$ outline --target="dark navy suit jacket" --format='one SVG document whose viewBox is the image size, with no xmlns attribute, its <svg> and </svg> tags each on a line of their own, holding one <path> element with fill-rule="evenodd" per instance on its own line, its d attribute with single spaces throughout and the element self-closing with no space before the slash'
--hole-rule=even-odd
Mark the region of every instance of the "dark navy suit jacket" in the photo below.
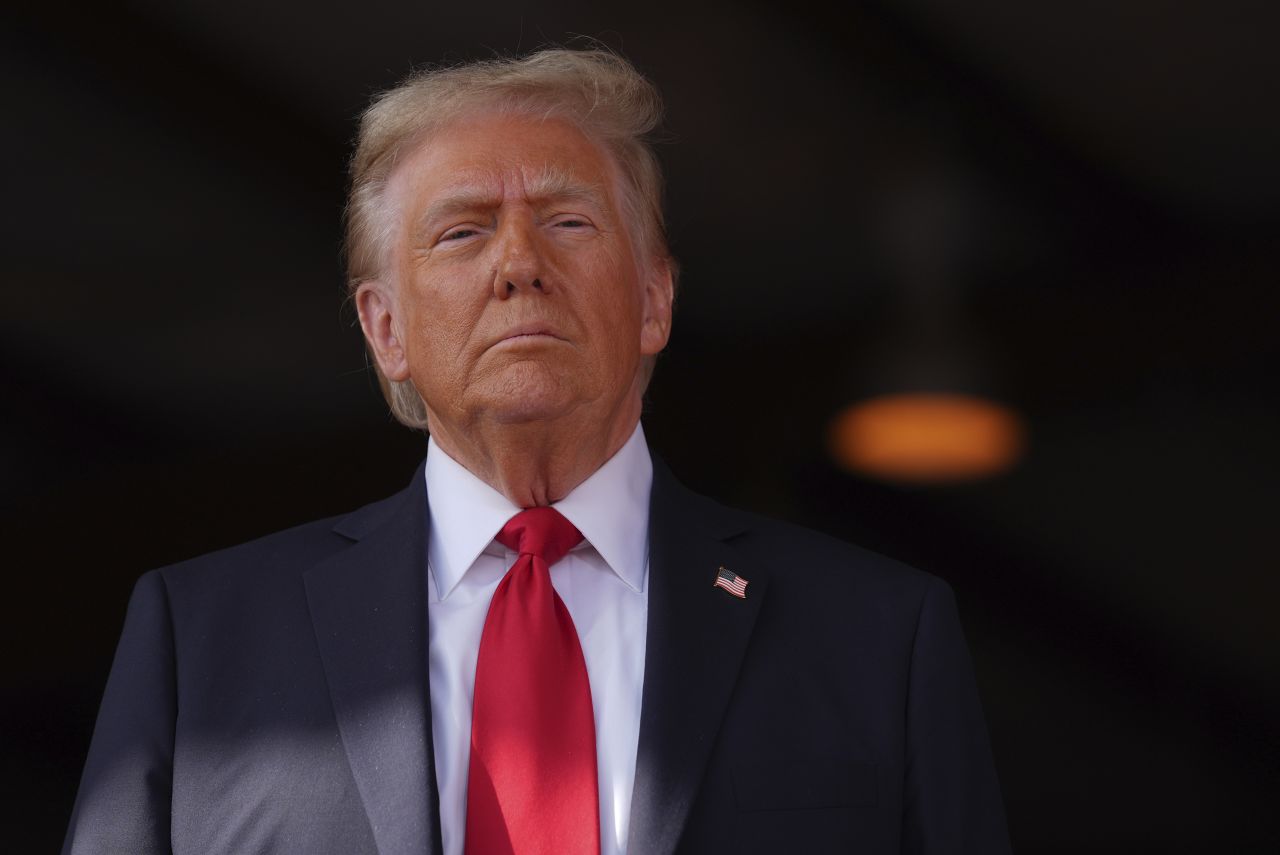
<svg viewBox="0 0 1280 855">
<path fill-rule="evenodd" d="M 651 510 L 648 638 L 629 855 L 793 853 L 1005 853 L 1009 850 L 1003 810 L 972 670 L 949 587 L 934 577 L 810 531 L 725 508 L 684 488 L 656 460 Z M 425 480 L 420 469 L 407 490 L 339 519 L 313 523 L 147 574 L 137 583 L 104 698 L 63 853 L 259 853 L 419 855 L 441 851 L 428 693 Z M 712 586 L 721 565 L 750 581 L 743 600 Z"/>
</svg>

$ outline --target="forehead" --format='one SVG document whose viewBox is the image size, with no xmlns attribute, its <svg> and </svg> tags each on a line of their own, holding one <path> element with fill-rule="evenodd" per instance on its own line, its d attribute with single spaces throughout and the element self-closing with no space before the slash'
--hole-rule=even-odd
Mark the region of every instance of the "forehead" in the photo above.
<svg viewBox="0 0 1280 855">
<path fill-rule="evenodd" d="M 553 195 L 567 188 L 594 188 L 604 201 L 613 202 L 619 174 L 611 157 L 575 125 L 566 119 L 496 114 L 482 114 L 457 120 L 428 134 L 414 146 L 389 177 L 388 189 L 402 208 L 416 209 L 450 195 L 480 193 L 494 197 L 495 203 L 504 198 Z"/>
</svg>

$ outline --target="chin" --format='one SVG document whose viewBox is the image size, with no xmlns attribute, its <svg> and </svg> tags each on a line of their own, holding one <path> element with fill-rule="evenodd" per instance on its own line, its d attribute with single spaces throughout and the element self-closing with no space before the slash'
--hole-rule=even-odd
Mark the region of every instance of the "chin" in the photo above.
<svg viewBox="0 0 1280 855">
<path fill-rule="evenodd" d="M 487 413 L 489 419 L 504 424 L 515 424 L 556 419 L 573 409 L 580 400 L 574 392 L 575 384 L 569 384 L 542 365 L 513 366 L 514 370 L 504 372 L 501 382 L 493 385 L 484 396 L 480 409 Z"/>
<path fill-rule="evenodd" d="M 559 408 L 539 405 L 531 402 L 528 406 L 522 405 L 502 409 L 491 412 L 489 417 L 491 422 L 506 425 L 512 425 L 531 424 L 539 422 L 550 422 L 567 412 L 567 408 Z"/>
</svg>

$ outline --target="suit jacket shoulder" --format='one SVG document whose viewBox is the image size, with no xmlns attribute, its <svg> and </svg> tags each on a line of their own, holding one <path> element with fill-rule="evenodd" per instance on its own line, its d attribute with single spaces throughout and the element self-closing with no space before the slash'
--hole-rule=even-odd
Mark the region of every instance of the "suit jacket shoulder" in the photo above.
<svg viewBox="0 0 1280 855">
<path fill-rule="evenodd" d="M 742 533 L 739 537 L 742 546 L 779 559 L 777 566 L 797 584 L 824 585 L 852 585 L 870 595 L 893 596 L 921 596 L 927 587 L 938 584 L 947 585 L 940 578 L 897 560 L 816 530 L 788 522 L 720 505 L 721 513 L 738 518 Z"/>
<path fill-rule="evenodd" d="M 427 716 L 425 597 L 425 492 L 420 469 L 407 490 L 343 516 L 320 520 L 149 572 L 135 586 L 77 798 L 63 852 L 271 852 L 336 853 L 428 851 L 434 832 Z"/>
</svg>

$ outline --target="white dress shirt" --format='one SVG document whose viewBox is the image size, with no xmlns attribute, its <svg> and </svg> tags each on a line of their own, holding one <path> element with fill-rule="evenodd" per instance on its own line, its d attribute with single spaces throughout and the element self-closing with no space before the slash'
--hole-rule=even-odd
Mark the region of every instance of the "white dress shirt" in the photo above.
<svg viewBox="0 0 1280 855">
<path fill-rule="evenodd" d="M 590 686 L 596 732 L 602 855 L 625 855 L 637 751 L 647 625 L 648 519 L 653 466 L 639 425 L 625 445 L 607 462 L 554 507 L 580 530 L 585 540 L 550 569 L 552 584 L 572 616 L 583 650 Z M 430 519 L 428 547 L 429 670 L 432 725 L 444 855 L 463 854 L 474 680 L 480 638 L 492 595 L 517 555 L 493 539 L 506 522 L 521 510 L 442 451 L 431 439 L 425 469 Z"/>
</svg>

